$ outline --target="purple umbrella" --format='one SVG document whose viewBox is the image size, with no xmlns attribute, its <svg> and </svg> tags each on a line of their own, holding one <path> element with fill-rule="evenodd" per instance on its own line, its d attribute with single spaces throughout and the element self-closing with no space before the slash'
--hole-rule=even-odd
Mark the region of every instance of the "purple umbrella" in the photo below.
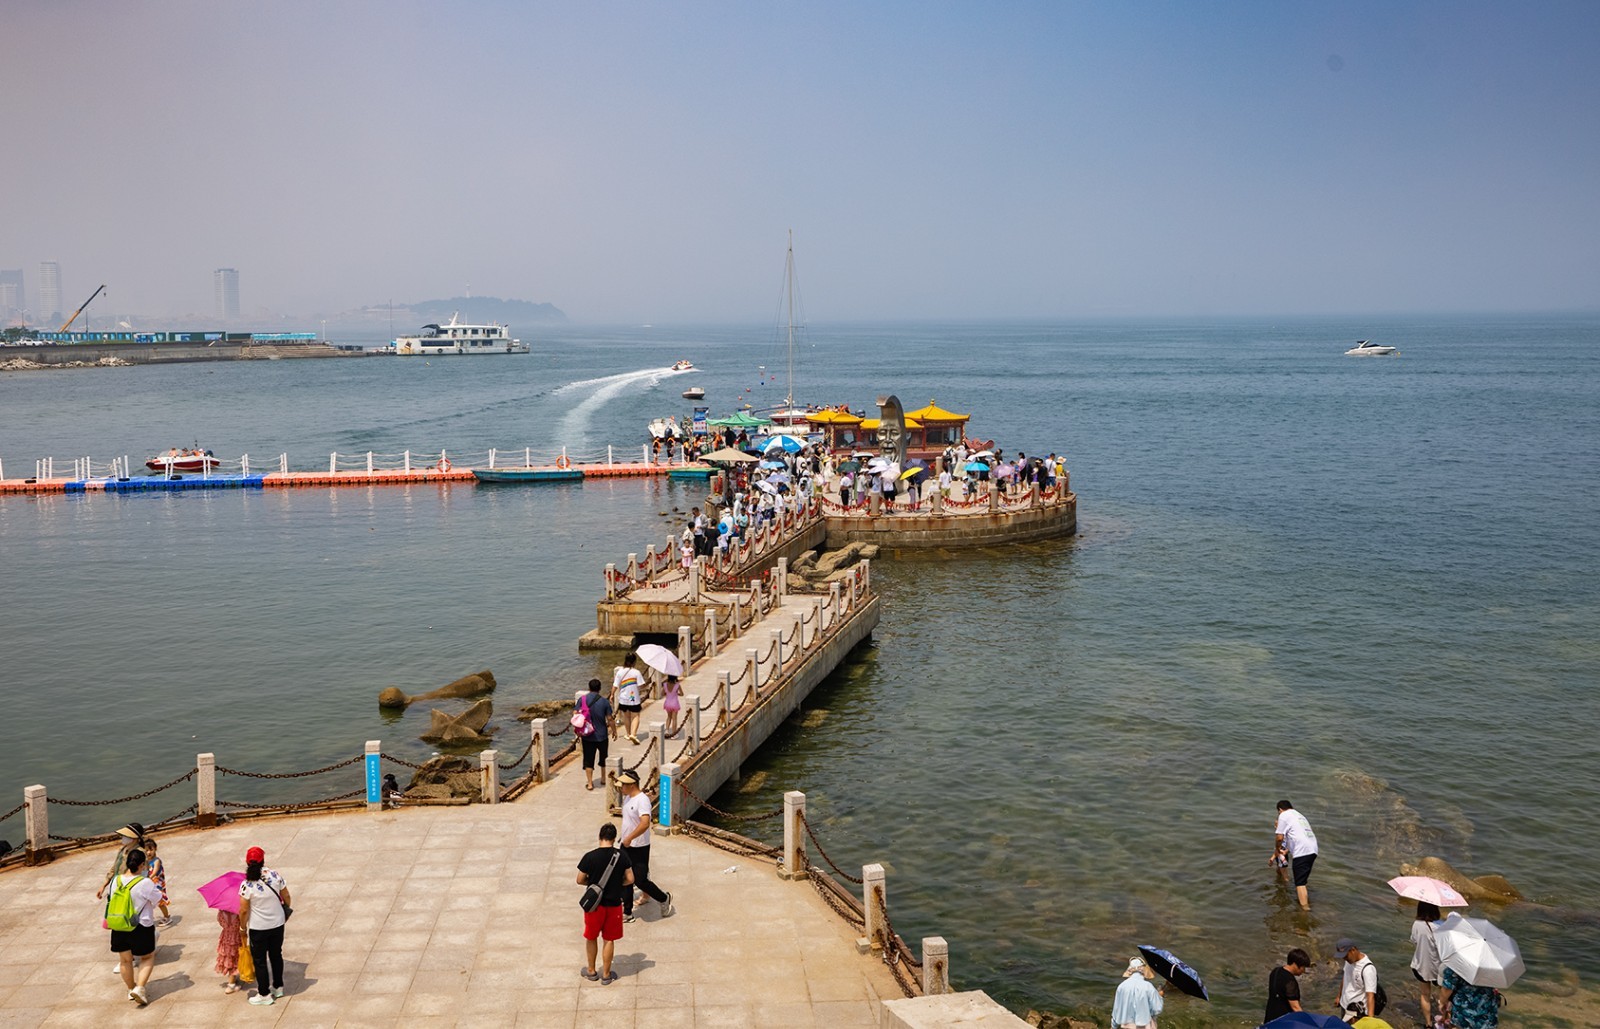
<svg viewBox="0 0 1600 1029">
<path fill-rule="evenodd" d="M 210 908 L 237 914 L 239 910 L 239 888 L 245 877 L 245 873 L 238 871 L 228 871 L 208 882 L 197 889 Z"/>
</svg>

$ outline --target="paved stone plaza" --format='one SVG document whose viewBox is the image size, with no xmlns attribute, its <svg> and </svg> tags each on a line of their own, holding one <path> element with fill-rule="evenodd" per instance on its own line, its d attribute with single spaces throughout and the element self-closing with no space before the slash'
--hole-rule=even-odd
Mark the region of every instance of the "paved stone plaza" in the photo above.
<svg viewBox="0 0 1600 1029">
<path fill-rule="evenodd" d="M 148 1009 L 135 1008 L 117 974 L 95 894 L 112 857 L 107 847 L 70 854 L 48 865 L 0 874 L 0 1026 L 225 1025 L 643 1027 L 708 1026 L 869 1026 L 878 1024 L 880 1000 L 902 996 L 882 961 L 856 953 L 854 932 L 805 883 L 780 880 L 771 866 L 683 837 L 654 836 L 651 876 L 672 893 L 677 914 L 663 920 L 654 902 L 643 902 L 616 950 L 620 980 L 608 987 L 579 978 L 584 959 L 575 865 L 605 819 L 603 790 L 584 791 L 581 770 L 569 765 L 515 803 L 251 820 L 208 831 L 173 832 L 161 840 L 175 922 L 160 937 Z M 243 868 L 244 851 L 258 844 L 290 885 L 296 913 L 285 933 L 286 996 L 271 1007 L 250 1006 L 245 992 L 226 996 L 213 966 L 219 926 L 194 888 L 224 871 Z"/>
</svg>

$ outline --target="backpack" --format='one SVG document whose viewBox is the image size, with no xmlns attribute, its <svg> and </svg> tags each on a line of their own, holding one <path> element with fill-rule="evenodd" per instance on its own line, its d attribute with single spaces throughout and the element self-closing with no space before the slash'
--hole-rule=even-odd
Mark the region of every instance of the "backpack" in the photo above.
<svg viewBox="0 0 1600 1029">
<path fill-rule="evenodd" d="M 594 730 L 593 722 L 588 709 L 587 696 L 580 699 L 577 709 L 571 719 L 571 724 L 575 733 L 580 736 L 587 736 L 592 734 Z"/>
<path fill-rule="evenodd" d="M 1377 986 L 1374 998 L 1375 1004 L 1374 1017 L 1380 1016 L 1387 1005 L 1387 996 L 1380 980 Z"/>
<path fill-rule="evenodd" d="M 120 877 L 116 887 L 107 898 L 103 927 L 115 931 L 127 932 L 139 928 L 137 911 L 131 893 L 132 886 L 143 880 L 144 876 L 135 876 L 131 878 Z"/>
</svg>

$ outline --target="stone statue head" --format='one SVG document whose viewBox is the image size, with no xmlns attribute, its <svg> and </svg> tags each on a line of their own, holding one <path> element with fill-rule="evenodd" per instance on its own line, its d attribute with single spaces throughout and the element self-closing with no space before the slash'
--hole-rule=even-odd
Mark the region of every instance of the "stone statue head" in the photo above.
<svg viewBox="0 0 1600 1029">
<path fill-rule="evenodd" d="M 880 453 L 883 458 L 900 465 L 904 464 L 906 448 L 906 435 L 903 409 L 896 396 L 891 395 L 886 397 L 878 397 L 877 402 L 880 412 L 880 423 L 878 431 L 878 438 Z"/>
</svg>

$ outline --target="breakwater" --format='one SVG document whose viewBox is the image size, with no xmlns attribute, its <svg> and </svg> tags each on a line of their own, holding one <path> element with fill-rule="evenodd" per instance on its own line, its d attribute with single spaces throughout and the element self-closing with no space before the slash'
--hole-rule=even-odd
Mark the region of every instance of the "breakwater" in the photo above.
<svg viewBox="0 0 1600 1029">
<path fill-rule="evenodd" d="M 380 356 L 380 352 L 361 348 L 348 349 L 324 342 L 292 343 L 288 344 L 218 341 L 211 343 L 140 343 L 122 342 L 26 345 L 7 346 L 0 350 L 0 365 L 9 370 L 56 368 L 85 365 L 149 365 L 231 361 L 258 361 L 296 359 L 336 359 Z"/>
</svg>

